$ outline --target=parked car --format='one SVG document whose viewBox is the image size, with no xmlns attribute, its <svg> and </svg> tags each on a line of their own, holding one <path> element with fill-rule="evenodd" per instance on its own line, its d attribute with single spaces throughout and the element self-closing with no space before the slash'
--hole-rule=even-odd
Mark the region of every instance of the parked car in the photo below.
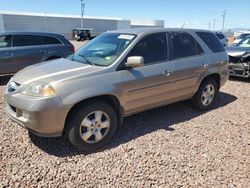
<svg viewBox="0 0 250 188">
<path fill-rule="evenodd" d="M 76 36 L 77 41 L 81 41 L 90 40 L 96 37 L 93 33 L 93 29 L 83 29 L 79 31 L 79 34 L 77 34 L 77 38 Z"/>
<path fill-rule="evenodd" d="M 229 67 L 230 75 L 233 76 L 248 78 L 250 77 L 250 36 L 243 38 L 239 43 L 238 43 L 231 47 L 226 48 L 227 52 L 227 53 L 229 56 Z"/>
<path fill-rule="evenodd" d="M 219 39 L 223 45 L 224 46 L 228 46 L 228 40 L 226 36 L 221 32 L 214 32 L 214 33 Z"/>
<path fill-rule="evenodd" d="M 193 106 L 201 110 L 207 110 L 215 104 L 219 89 L 228 81 L 228 57 L 223 46 L 218 39 L 212 32 L 203 30 L 181 29 L 141 28 L 106 32 L 86 44 L 73 55 L 67 59 L 61 59 L 46 63 L 31 66 L 19 72 L 9 82 L 4 96 L 6 103 L 6 111 L 10 118 L 40 136 L 59 136 L 65 133 L 72 144 L 77 148 L 84 151 L 94 150 L 102 146 L 111 140 L 118 126 L 122 124 L 123 117 L 153 108 L 183 100 L 191 99 Z"/>
<path fill-rule="evenodd" d="M 24 32 L 5 32 L 0 34 L 0 75 L 11 74 L 15 73 L 20 70 L 30 65 L 45 61 L 59 58 L 66 57 L 74 52 L 74 46 L 66 39 L 61 35 L 53 33 Z"/>
<path fill-rule="evenodd" d="M 240 41 L 246 37 L 250 36 L 250 31 L 248 32 L 246 32 L 241 34 L 234 40 L 233 45 L 235 45 L 240 42 Z"/>
</svg>

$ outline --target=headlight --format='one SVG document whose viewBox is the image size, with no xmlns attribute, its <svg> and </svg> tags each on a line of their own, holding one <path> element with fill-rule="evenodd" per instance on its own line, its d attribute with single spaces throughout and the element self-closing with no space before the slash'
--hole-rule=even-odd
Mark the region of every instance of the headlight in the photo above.
<svg viewBox="0 0 250 188">
<path fill-rule="evenodd" d="M 21 91 L 22 94 L 24 95 L 36 97 L 48 97 L 55 96 L 55 92 L 52 86 L 48 84 L 44 83 L 30 83 L 32 84 L 28 84 L 28 85 L 23 87 Z"/>
</svg>

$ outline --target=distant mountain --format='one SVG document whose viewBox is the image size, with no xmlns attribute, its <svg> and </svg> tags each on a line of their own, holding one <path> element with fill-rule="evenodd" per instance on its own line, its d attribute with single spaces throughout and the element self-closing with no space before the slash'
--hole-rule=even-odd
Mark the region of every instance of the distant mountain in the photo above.
<svg viewBox="0 0 250 188">
<path fill-rule="evenodd" d="M 234 32 L 245 31 L 250 30 L 250 28 L 230 28 L 226 30 L 231 30 L 229 31 Z"/>
</svg>

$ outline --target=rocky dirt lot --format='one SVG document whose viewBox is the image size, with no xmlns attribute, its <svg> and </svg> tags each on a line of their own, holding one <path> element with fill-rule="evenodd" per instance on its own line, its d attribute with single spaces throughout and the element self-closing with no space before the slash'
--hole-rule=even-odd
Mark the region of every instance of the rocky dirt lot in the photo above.
<svg viewBox="0 0 250 188">
<path fill-rule="evenodd" d="M 0 119 L 0 187 L 151 187 L 250 187 L 250 81 L 238 80 L 231 80 L 222 88 L 217 106 L 209 112 L 197 112 L 190 107 L 188 102 L 178 103 L 135 115 L 126 119 L 123 127 L 118 132 L 112 142 L 102 150 L 89 154 L 77 152 L 64 137 L 58 138 L 40 138 L 33 135 L 29 135 L 27 131 L 8 119 L 3 110 L 4 105 L 3 94 L 8 77 L 0 77 Z"/>
</svg>

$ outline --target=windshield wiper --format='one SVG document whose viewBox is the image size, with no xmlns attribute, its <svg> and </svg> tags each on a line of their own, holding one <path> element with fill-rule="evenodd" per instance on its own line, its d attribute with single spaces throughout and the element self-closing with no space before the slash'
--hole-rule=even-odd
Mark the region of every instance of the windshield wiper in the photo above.
<svg viewBox="0 0 250 188">
<path fill-rule="evenodd" d="M 82 57 L 86 63 L 88 63 L 90 65 L 95 65 L 95 64 L 89 61 L 84 55 L 80 54 L 77 55 L 81 57 Z"/>
</svg>

